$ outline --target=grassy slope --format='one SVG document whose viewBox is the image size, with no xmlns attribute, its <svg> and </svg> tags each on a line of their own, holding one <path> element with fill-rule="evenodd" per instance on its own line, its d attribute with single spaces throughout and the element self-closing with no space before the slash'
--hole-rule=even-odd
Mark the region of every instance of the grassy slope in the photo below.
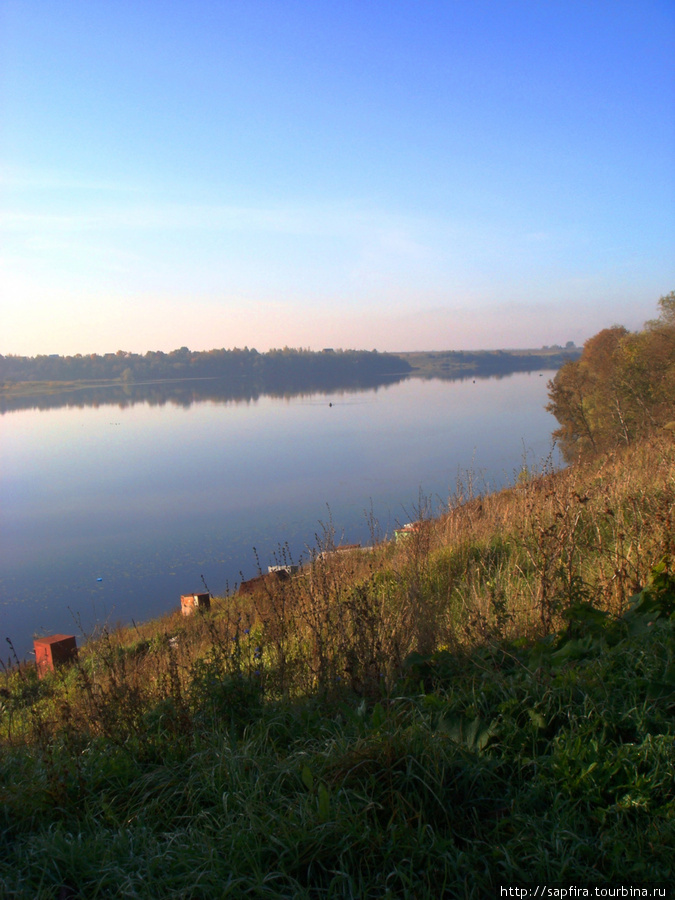
<svg viewBox="0 0 675 900">
<path fill-rule="evenodd" d="M 404 540 L 369 553 L 327 554 L 294 579 L 269 586 L 253 597 L 222 598 L 209 616 L 182 621 L 175 616 L 129 631 L 103 635 L 82 651 L 78 665 L 37 683 L 31 669 L 6 674 L 2 705 L 0 885 L 10 897 L 486 897 L 502 886 L 526 882 L 578 884 L 672 882 L 675 835 L 675 582 L 667 566 L 653 566 L 674 556 L 675 447 L 671 438 L 646 443 L 583 468 L 522 478 L 511 490 L 476 499 L 463 484 L 447 513 Z"/>
</svg>

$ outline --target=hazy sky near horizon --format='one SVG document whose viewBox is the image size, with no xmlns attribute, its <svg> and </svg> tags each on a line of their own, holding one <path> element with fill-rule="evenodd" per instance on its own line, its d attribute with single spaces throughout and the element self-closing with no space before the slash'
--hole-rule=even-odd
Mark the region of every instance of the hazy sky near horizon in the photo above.
<svg viewBox="0 0 675 900">
<path fill-rule="evenodd" d="M 675 5 L 671 0 L 339 0 L 191 0 L 0 0 L 0 353 L 21 355 L 239 347 L 334 347 L 396 350 L 513 347 L 583 341 L 601 328 L 618 322 L 634 329 L 655 315 L 658 298 L 675 287 Z"/>
</svg>

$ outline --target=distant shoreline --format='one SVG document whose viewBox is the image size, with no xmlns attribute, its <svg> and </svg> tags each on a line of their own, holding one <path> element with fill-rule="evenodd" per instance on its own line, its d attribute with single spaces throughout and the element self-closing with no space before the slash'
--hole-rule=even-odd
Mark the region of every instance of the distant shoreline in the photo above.
<svg viewBox="0 0 675 900">
<path fill-rule="evenodd" d="M 563 347 L 527 349 L 456 351 L 401 352 L 394 354 L 409 364 L 412 370 L 410 374 L 416 377 L 444 378 L 451 379 L 473 376 L 488 376 L 511 374 L 516 372 L 546 370 L 554 371 L 562 367 L 568 361 L 578 359 L 582 352 L 582 347 Z"/>
<path fill-rule="evenodd" d="M 428 378 L 453 379 L 475 376 L 482 377 L 511 374 L 516 372 L 559 369 L 567 361 L 577 359 L 581 353 L 581 347 L 472 351 L 420 351 L 377 354 L 377 356 L 401 362 L 400 370 L 387 373 L 381 370 L 377 374 L 380 378 L 386 375 Z M 126 387 L 130 388 L 151 385 L 165 385 L 230 378 L 234 382 L 257 381 L 255 375 L 246 371 L 236 373 L 163 376 L 152 378 L 136 378 L 126 375 L 101 379 L 83 378 L 64 379 L 6 378 L 0 381 L 0 396 L 11 398 L 33 397 L 77 392 L 82 390 Z M 282 390 L 290 389 L 303 390 L 326 387 L 317 380 L 315 371 L 304 372 L 294 371 L 291 378 L 287 372 L 279 372 L 271 389 Z M 360 373 L 347 371 L 338 373 L 350 381 L 359 380 Z M 325 359 L 326 351 L 314 353 L 302 353 L 305 359 L 315 357 Z M 361 351 L 346 351 L 345 356 L 361 354 Z M 259 385 L 263 392 L 271 387 L 269 383 Z M 363 372 L 366 378 L 371 372 Z"/>
</svg>

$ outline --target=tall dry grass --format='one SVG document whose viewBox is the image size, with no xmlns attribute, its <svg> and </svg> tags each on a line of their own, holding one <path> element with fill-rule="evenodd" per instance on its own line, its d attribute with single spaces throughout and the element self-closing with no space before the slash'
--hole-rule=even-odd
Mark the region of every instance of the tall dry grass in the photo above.
<svg viewBox="0 0 675 900">
<path fill-rule="evenodd" d="M 324 533 L 308 563 L 292 578 L 262 581 L 256 593 L 214 599 L 211 613 L 183 619 L 178 613 L 150 623 L 100 634 L 82 649 L 77 665 L 37 684 L 34 674 L 24 666 L 5 671 L 3 736 L 15 741 L 39 733 L 94 734 L 119 743 L 147 739 L 148 729 L 189 732 L 214 704 L 214 690 L 223 709 L 243 710 L 251 701 L 314 694 L 329 697 L 347 689 L 366 697 L 384 696 L 404 671 L 410 653 L 425 655 L 441 648 L 457 651 L 482 643 L 550 633 L 564 625 L 566 610 L 582 601 L 620 615 L 657 561 L 674 555 L 675 443 L 668 434 L 614 453 L 598 461 L 557 471 L 524 472 L 508 490 L 472 497 L 458 491 L 440 516 L 428 518 L 421 503 L 418 527 L 400 541 L 384 541 L 367 550 L 338 551 L 331 531 Z M 287 548 L 281 547 L 279 563 L 292 563 Z"/>
</svg>

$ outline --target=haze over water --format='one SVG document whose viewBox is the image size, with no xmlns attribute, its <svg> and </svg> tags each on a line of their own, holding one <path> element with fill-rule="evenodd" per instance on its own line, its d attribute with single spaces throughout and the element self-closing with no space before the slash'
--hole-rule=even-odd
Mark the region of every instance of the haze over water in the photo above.
<svg viewBox="0 0 675 900">
<path fill-rule="evenodd" d="M 280 547 L 287 544 L 295 561 L 308 557 L 324 527 L 333 522 L 336 541 L 371 543 L 370 512 L 376 520 L 376 538 L 392 534 L 394 527 L 415 517 L 421 498 L 428 498 L 436 512 L 456 490 L 458 477 L 466 482 L 470 472 L 477 491 L 511 482 L 523 464 L 539 466 L 549 454 L 555 420 L 545 409 L 548 372 L 472 381 L 408 380 L 362 391 L 301 395 L 284 399 L 265 395 L 256 400 L 153 405 L 106 405 L 9 412 L 0 417 L 0 653 L 6 658 L 8 636 L 21 657 L 31 651 L 33 634 L 76 633 L 79 640 L 97 624 L 142 621 L 178 607 L 180 595 L 202 589 L 202 575 L 214 595 L 257 573 L 256 548 L 262 568 L 274 563 Z"/>
</svg>

